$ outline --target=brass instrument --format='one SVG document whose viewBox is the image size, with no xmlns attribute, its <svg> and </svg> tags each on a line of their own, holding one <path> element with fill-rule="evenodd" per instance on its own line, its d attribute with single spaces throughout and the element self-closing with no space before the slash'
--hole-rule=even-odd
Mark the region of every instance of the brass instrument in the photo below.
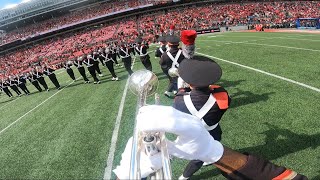
<svg viewBox="0 0 320 180">
<path fill-rule="evenodd" d="M 135 119 L 135 123 L 134 130 L 132 146 L 130 166 L 129 179 L 134 180 L 141 179 L 140 164 L 140 157 L 141 153 L 146 153 L 149 157 L 157 153 L 161 153 L 162 165 L 162 169 L 158 170 L 152 175 L 151 179 L 172 179 L 172 175 L 169 155 L 165 138 L 165 132 L 160 132 L 152 133 L 140 132 L 137 128 L 137 119 Z M 129 88 L 134 94 L 138 96 L 138 100 L 137 113 L 139 108 L 146 105 L 146 98 L 149 96 L 154 94 L 157 89 L 158 85 L 158 79 L 156 75 L 150 71 L 146 70 L 139 70 L 132 74 L 129 81 Z M 159 104 L 159 96 L 155 94 L 156 104 Z"/>
</svg>

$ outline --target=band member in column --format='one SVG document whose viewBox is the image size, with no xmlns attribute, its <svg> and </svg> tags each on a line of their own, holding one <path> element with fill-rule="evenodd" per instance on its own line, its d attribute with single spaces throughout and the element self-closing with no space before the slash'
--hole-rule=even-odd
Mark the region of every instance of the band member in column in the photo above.
<svg viewBox="0 0 320 180">
<path fill-rule="evenodd" d="M 97 78 L 96 74 L 96 70 L 94 66 L 94 61 L 91 54 L 88 54 L 86 59 L 82 62 L 86 65 L 89 72 L 93 78 L 94 80 L 94 84 L 100 84 L 100 80 Z"/>
<path fill-rule="evenodd" d="M 132 60 L 130 53 L 129 48 L 125 46 L 125 45 L 124 41 L 122 44 L 121 42 L 121 47 L 119 49 L 119 54 L 122 59 L 123 62 L 126 69 L 130 76 L 133 72 L 131 68 Z"/>
<path fill-rule="evenodd" d="M 129 45 L 129 51 L 131 55 L 131 52 L 135 59 L 136 54 L 135 51 L 135 45 L 132 41 Z"/>
<path fill-rule="evenodd" d="M 16 79 L 17 84 L 20 88 L 21 89 L 22 89 L 27 96 L 28 94 L 29 96 L 30 92 L 27 88 L 25 84 L 26 84 L 26 80 L 23 75 L 18 76 L 17 74 L 15 81 Z"/>
<path fill-rule="evenodd" d="M 135 49 L 137 53 L 140 57 L 140 59 L 142 63 L 147 70 L 152 71 L 152 65 L 150 59 L 150 57 L 147 51 L 147 50 L 149 47 L 145 44 L 141 43 L 143 42 L 143 39 L 140 37 L 136 39 L 136 43 L 139 45 L 136 45 Z"/>
<path fill-rule="evenodd" d="M 159 44 L 160 42 L 160 47 L 157 48 L 155 52 L 155 57 L 159 57 L 159 58 L 161 57 L 163 53 L 167 51 L 166 44 L 166 40 L 164 36 L 160 36 L 158 39 Z"/>
<path fill-rule="evenodd" d="M 36 78 L 39 83 L 43 86 L 46 91 L 49 91 L 49 89 L 45 80 L 43 76 L 43 74 L 40 69 L 40 67 L 36 67 L 35 72 L 32 74 L 35 75 Z"/>
<path fill-rule="evenodd" d="M 98 76 L 102 77 L 103 75 L 101 72 L 100 68 L 99 67 L 99 55 L 97 51 L 95 50 L 93 53 L 93 57 L 92 57 L 94 61 L 94 67 L 96 71 L 98 74 Z"/>
<path fill-rule="evenodd" d="M 44 74 L 48 76 L 51 81 L 55 86 L 59 91 L 61 88 L 61 87 L 58 81 L 54 72 L 55 70 L 46 65 L 45 64 L 43 71 Z"/>
<path fill-rule="evenodd" d="M 33 72 L 29 72 L 31 73 L 27 73 L 27 78 L 32 85 L 33 83 L 33 87 L 34 85 L 38 91 L 41 92 L 42 92 L 42 89 L 39 84 L 37 80 L 35 75 L 33 75 Z"/>
<path fill-rule="evenodd" d="M 16 93 L 19 97 L 23 95 L 22 94 L 18 88 L 18 84 L 17 81 L 15 81 L 13 76 L 9 76 L 8 83 L 9 81 L 9 85 L 12 90 L 16 92 Z"/>
<path fill-rule="evenodd" d="M 169 45 L 170 49 L 162 54 L 161 58 L 159 62 L 160 65 L 162 70 L 167 77 L 168 77 L 169 81 L 168 87 L 164 94 L 168 97 L 171 97 L 175 95 L 177 91 L 178 87 L 177 86 L 177 79 L 178 79 L 177 75 L 173 75 L 169 73 L 169 70 L 173 70 L 178 68 L 180 63 L 182 62 L 185 57 L 183 56 L 182 51 L 179 47 L 180 38 L 176 36 L 170 35 L 166 37 L 167 44 Z"/>
<path fill-rule="evenodd" d="M 186 113 L 193 115 L 199 118 L 204 126 L 215 140 L 220 141 L 221 139 L 222 131 L 219 123 L 222 117 L 229 107 L 231 99 L 228 94 L 226 90 L 222 87 L 213 84 L 218 81 L 222 75 L 222 71 L 219 65 L 210 59 L 202 56 L 195 56 L 191 59 L 189 59 L 182 62 L 179 67 L 179 75 L 184 81 L 190 85 L 190 88 L 181 88 L 175 98 L 174 104 L 174 108 Z M 199 160 L 193 160 L 189 162 L 179 180 L 188 179 L 196 172 L 201 168 L 204 162 Z M 191 89 L 190 93 L 188 91 Z M 208 162 L 209 164 L 212 162 Z"/>
<path fill-rule="evenodd" d="M 11 92 L 8 87 L 9 87 L 9 86 L 8 82 L 3 79 L 0 81 L 0 88 L 1 88 L 3 92 L 5 92 L 8 97 L 10 98 L 14 97 L 13 96 Z"/>
<path fill-rule="evenodd" d="M 71 67 L 72 66 L 72 62 L 71 61 L 67 61 L 62 64 L 64 68 L 69 76 L 73 81 L 76 81 L 76 79 L 73 71 Z"/>
<path fill-rule="evenodd" d="M 117 49 L 117 48 L 115 44 L 113 44 L 109 46 L 110 51 L 111 55 L 111 56 L 113 60 L 116 65 L 116 66 L 120 66 L 117 60 L 117 51 L 116 53 Z"/>
<path fill-rule="evenodd" d="M 78 59 L 74 61 L 74 64 L 77 68 L 79 72 L 83 78 L 85 82 L 83 83 L 90 83 L 89 79 L 87 78 L 85 70 L 83 66 L 83 56 L 81 56 L 77 58 Z"/>
<path fill-rule="evenodd" d="M 100 53 L 100 59 L 102 59 L 103 63 L 108 69 L 112 76 L 112 81 L 117 81 L 119 80 L 116 74 L 115 75 L 114 66 L 114 62 L 112 58 L 112 55 L 109 48 L 107 47 L 104 52 Z"/>
</svg>

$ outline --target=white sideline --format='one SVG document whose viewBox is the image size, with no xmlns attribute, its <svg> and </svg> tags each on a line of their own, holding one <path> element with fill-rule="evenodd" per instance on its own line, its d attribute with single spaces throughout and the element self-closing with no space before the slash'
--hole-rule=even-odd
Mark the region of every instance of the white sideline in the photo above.
<svg viewBox="0 0 320 180">
<path fill-rule="evenodd" d="M 196 52 L 197 54 L 205 56 L 228 63 L 248 69 L 261 73 L 266 75 L 280 79 L 294 84 L 307 88 L 320 93 L 320 89 L 303 83 L 287 78 L 274 74 L 261 70 L 251 67 L 237 63 L 220 58 L 216 57 L 201 53 L 197 52 Z"/>
<path fill-rule="evenodd" d="M 120 124 L 122 117 L 123 109 L 125 101 L 129 83 L 129 78 L 128 78 L 126 83 L 119 108 L 118 113 L 116 120 L 115 125 L 112 136 L 111 143 L 111 147 L 110 145 L 107 161 L 107 165 L 105 169 L 104 177 L 103 179 L 107 180 L 111 179 L 111 174 L 113 165 L 114 155 L 116 147 L 118 136 Z"/>
<path fill-rule="evenodd" d="M 241 42 L 230 41 L 226 41 L 210 40 L 197 40 L 200 41 L 212 41 L 225 43 L 234 44 L 245 44 L 254 45 L 265 46 L 276 47 L 285 48 L 292 49 L 303 50 L 307 51 L 320 52 L 320 50 L 313 49 L 301 48 L 297 47 L 285 46 L 277 45 L 267 44 L 255 43 L 251 43 L 247 41 Z"/>
<path fill-rule="evenodd" d="M 116 120 L 115 125 L 112 136 L 111 143 L 111 147 L 110 145 L 107 161 L 107 165 L 105 169 L 104 176 L 103 180 L 107 180 L 111 179 L 112 168 L 113 166 L 114 155 L 116 147 L 119 131 L 120 124 L 122 117 L 123 110 L 127 92 L 128 91 L 129 79 L 131 78 L 128 78 L 126 83 L 125 88 L 123 92 L 122 98 L 120 103 Z M 135 61 L 137 57 L 134 57 L 132 62 L 131 69 L 132 69 L 135 63 Z M 152 50 L 151 52 L 153 52 Z"/>
<path fill-rule="evenodd" d="M 243 35 L 239 36 L 238 35 L 234 36 L 229 36 L 232 37 L 238 38 L 236 37 L 243 38 L 260 38 L 256 40 L 265 40 L 280 39 L 298 40 L 304 41 L 319 42 L 320 42 L 320 38 L 319 40 L 311 39 L 305 39 L 297 38 L 293 36 L 284 36 L 286 37 L 280 36 L 267 37 L 255 36 L 241 36 Z M 209 38 L 214 37 L 219 37 L 217 36 L 209 36 Z M 251 41 L 253 40 L 248 40 Z"/>
<path fill-rule="evenodd" d="M 9 125 L 0 131 L 0 135 L 8 129 L 19 121 L 24 117 L 33 111 L 46 102 L 53 97 L 59 93 L 64 89 L 74 83 L 75 82 L 72 82 L 70 83 L 66 86 L 62 88 L 62 89 L 58 91 L 42 102 L 32 109 L 30 110 L 26 113 L 13 122 Z"/>
</svg>

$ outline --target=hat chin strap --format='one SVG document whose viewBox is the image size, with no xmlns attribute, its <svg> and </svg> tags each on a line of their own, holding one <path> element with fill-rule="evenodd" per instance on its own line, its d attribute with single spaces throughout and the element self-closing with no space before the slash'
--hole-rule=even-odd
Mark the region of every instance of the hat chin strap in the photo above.
<svg viewBox="0 0 320 180">
<path fill-rule="evenodd" d="M 194 43 L 193 45 L 187 45 L 189 46 L 182 44 L 182 53 L 186 59 L 192 59 L 195 53 L 195 47 Z"/>
</svg>

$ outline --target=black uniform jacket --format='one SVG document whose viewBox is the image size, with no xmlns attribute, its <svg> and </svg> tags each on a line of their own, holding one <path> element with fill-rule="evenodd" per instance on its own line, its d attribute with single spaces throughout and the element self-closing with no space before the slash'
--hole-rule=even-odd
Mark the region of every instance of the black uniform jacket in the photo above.
<svg viewBox="0 0 320 180">
<path fill-rule="evenodd" d="M 160 46 L 162 47 L 157 48 L 157 50 L 155 52 L 155 57 L 161 57 L 164 52 L 166 52 L 167 49 L 165 45 Z M 159 50 L 162 49 L 163 51 L 163 53 Z"/>
<path fill-rule="evenodd" d="M 191 100 L 195 108 L 199 111 L 204 105 L 207 101 L 209 97 L 209 95 L 213 95 L 215 97 L 216 101 L 215 103 L 209 111 L 203 118 L 203 119 L 208 126 L 212 126 L 218 123 L 221 119 L 223 115 L 229 107 L 230 105 L 231 99 L 228 94 L 226 90 L 222 87 L 214 85 L 211 85 L 210 88 L 205 89 L 207 90 L 202 90 L 194 89 L 190 92 L 186 92 L 184 88 L 180 90 L 175 98 L 173 107 L 178 110 L 186 113 L 191 114 L 186 105 L 184 101 L 184 95 L 190 94 Z M 221 138 L 220 136 L 222 132 L 220 127 L 219 124 L 216 128 L 208 132 L 212 135 L 212 136 L 218 140 Z M 216 136 L 218 135 L 219 137 Z"/>
<path fill-rule="evenodd" d="M 162 55 L 160 60 L 159 63 L 162 69 L 164 69 L 169 70 L 172 66 L 173 61 L 170 59 L 167 52 L 164 52 Z M 178 48 L 172 47 L 169 51 L 173 57 L 174 59 L 180 49 Z M 185 58 L 181 52 L 181 54 L 177 62 L 180 64 Z"/>
</svg>

